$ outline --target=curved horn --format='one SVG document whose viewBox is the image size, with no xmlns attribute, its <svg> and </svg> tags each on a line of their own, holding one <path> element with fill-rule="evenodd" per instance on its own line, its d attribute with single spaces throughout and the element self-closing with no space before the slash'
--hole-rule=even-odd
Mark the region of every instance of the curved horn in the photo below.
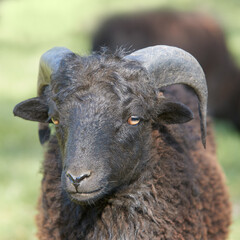
<svg viewBox="0 0 240 240">
<path fill-rule="evenodd" d="M 136 51 L 129 55 L 125 57 L 126 59 L 139 61 L 145 67 L 152 77 L 153 81 L 153 85 L 158 88 L 174 84 L 185 84 L 193 88 L 197 95 L 199 100 L 199 110 L 201 130 L 202 142 L 205 148 L 206 146 L 206 127 L 207 107 L 207 103 L 208 93 L 205 75 L 200 65 L 194 57 L 185 51 L 176 47 L 164 46 L 158 45 L 160 46 L 155 46 L 146 48 Z"/>
<path fill-rule="evenodd" d="M 51 80 L 51 76 L 52 74 L 57 72 L 61 64 L 62 59 L 66 56 L 66 54 L 72 53 L 73 52 L 68 49 L 63 47 L 55 47 L 49 50 L 41 56 L 39 67 L 38 82 L 37 94 L 40 96 L 43 94 L 44 86 L 49 85 Z M 39 123 L 39 137 L 41 144 L 43 144 L 49 139 L 50 135 L 50 130 L 48 126 L 48 123 Z"/>
<path fill-rule="evenodd" d="M 66 54 L 72 53 L 73 52 L 68 49 L 63 47 L 55 47 L 45 52 L 41 57 L 39 66 L 38 83 L 38 95 L 39 97 L 42 93 L 42 90 L 44 86 L 48 85 L 50 82 L 51 77 L 52 73 L 56 73 L 60 66 L 62 60 Z"/>
</svg>

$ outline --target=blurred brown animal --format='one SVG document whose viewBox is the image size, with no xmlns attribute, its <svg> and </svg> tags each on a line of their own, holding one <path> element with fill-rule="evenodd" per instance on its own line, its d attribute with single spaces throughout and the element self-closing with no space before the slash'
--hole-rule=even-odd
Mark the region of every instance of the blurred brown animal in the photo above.
<svg viewBox="0 0 240 240">
<path fill-rule="evenodd" d="M 159 44 L 174 46 L 181 48 L 191 53 L 200 63 L 205 73 L 208 82 L 209 96 L 209 107 L 211 115 L 216 117 L 230 120 L 240 131 L 240 72 L 233 60 L 228 50 L 222 29 L 214 19 L 203 14 L 165 11 L 158 11 L 154 12 L 142 13 L 113 17 L 104 22 L 93 38 L 93 51 L 98 51 L 103 45 L 113 50 L 122 46 L 129 49 L 134 50 Z"/>
</svg>

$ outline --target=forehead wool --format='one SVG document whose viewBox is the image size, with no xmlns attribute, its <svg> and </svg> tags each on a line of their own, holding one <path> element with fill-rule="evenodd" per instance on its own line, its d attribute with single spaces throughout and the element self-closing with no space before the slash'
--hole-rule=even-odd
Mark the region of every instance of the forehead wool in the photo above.
<svg viewBox="0 0 240 240">
<path fill-rule="evenodd" d="M 51 79 L 50 91 L 52 92 L 54 101 L 64 101 L 68 98 L 76 94 L 80 96 L 94 92 L 96 93 L 99 89 L 100 94 L 113 93 L 122 99 L 125 94 L 134 94 L 139 97 L 139 94 L 148 100 L 150 96 L 155 97 L 155 91 L 149 83 L 149 77 L 145 69 L 141 66 L 139 62 L 131 61 L 127 61 L 123 59 L 123 53 L 121 57 L 119 51 L 114 54 L 109 54 L 103 53 L 101 56 L 97 55 L 93 55 L 89 57 L 81 57 L 75 54 L 69 54 L 62 60 L 60 69 L 56 74 L 52 74 Z"/>
</svg>

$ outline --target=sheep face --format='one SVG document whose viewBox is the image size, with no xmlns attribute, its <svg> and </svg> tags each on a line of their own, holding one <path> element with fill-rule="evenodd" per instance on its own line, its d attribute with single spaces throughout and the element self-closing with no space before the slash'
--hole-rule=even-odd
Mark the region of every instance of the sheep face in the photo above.
<svg viewBox="0 0 240 240">
<path fill-rule="evenodd" d="M 56 127 L 56 134 L 61 155 L 62 165 L 62 186 L 72 201 L 81 204 L 90 203 L 114 193 L 117 189 L 122 188 L 138 178 L 150 160 L 152 144 L 151 134 L 153 122 L 170 123 L 179 123 L 186 122 L 192 119 L 192 112 L 182 104 L 169 101 L 162 97 L 158 98 L 156 91 L 149 85 L 147 72 L 137 62 L 128 62 L 116 57 L 93 57 L 83 58 L 71 53 L 62 63 L 59 71 L 51 76 L 51 84 L 45 88 L 43 96 L 24 101 L 15 107 L 14 114 L 23 118 L 36 121 L 54 123 Z"/>
<path fill-rule="evenodd" d="M 106 93 L 99 96 L 95 92 L 78 101 L 74 99 L 74 106 L 71 107 L 67 104 L 62 107 L 62 113 L 59 111 L 57 116 L 65 115 L 58 118 L 59 123 L 56 128 L 56 133 L 59 143 L 61 151 L 63 168 L 62 175 L 62 186 L 69 194 L 72 200 L 81 203 L 85 201 L 91 202 L 111 192 L 117 188 L 125 185 L 137 178 L 149 159 L 149 147 L 151 132 L 151 126 L 149 121 L 145 117 L 143 108 L 139 107 L 140 103 L 134 102 L 134 104 L 129 103 L 129 108 L 122 109 L 121 100 L 113 99 L 117 97 Z"/>
</svg>

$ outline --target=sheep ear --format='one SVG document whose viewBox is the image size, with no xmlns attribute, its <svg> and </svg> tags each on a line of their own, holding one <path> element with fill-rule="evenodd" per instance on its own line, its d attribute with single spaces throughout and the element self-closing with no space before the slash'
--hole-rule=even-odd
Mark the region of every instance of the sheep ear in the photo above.
<svg viewBox="0 0 240 240">
<path fill-rule="evenodd" d="M 192 111 L 185 105 L 179 102 L 176 102 L 165 100 L 166 99 L 162 100 L 158 109 L 157 121 L 163 123 L 167 124 L 171 124 L 184 123 L 189 121 L 193 119 L 194 116 Z"/>
<path fill-rule="evenodd" d="M 46 122 L 48 118 L 48 107 L 47 105 L 42 98 L 38 97 L 36 97 L 23 101 L 16 105 L 13 111 L 14 116 L 17 116 L 27 120 L 35 121 L 40 122 Z"/>
</svg>

